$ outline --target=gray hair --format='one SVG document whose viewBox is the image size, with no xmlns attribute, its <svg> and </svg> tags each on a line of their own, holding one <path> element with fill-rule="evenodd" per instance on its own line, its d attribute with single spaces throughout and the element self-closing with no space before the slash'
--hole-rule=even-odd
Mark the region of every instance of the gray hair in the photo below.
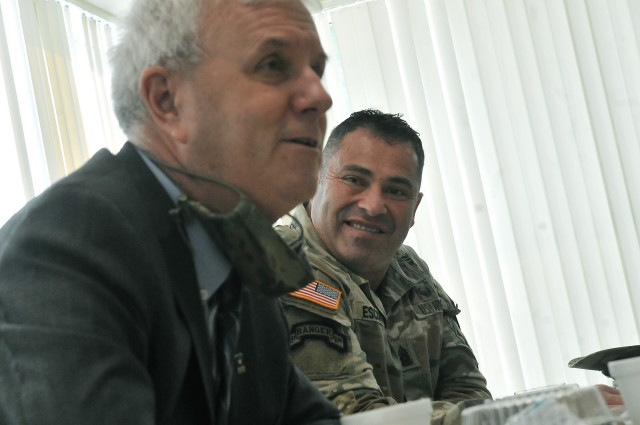
<svg viewBox="0 0 640 425">
<path fill-rule="evenodd" d="M 110 52 L 110 59 L 112 67 L 112 96 L 115 114 L 124 133 L 131 139 L 139 136 L 140 127 L 148 118 L 148 112 L 139 94 L 139 79 L 146 68 L 160 66 L 172 71 L 187 69 L 202 62 L 206 56 L 199 38 L 199 31 L 204 9 L 228 1 L 236 1 L 243 4 L 252 4 L 271 0 L 135 0 L 127 16 L 120 25 L 120 41 Z M 301 0 L 311 13 L 319 11 L 317 0 Z"/>
</svg>

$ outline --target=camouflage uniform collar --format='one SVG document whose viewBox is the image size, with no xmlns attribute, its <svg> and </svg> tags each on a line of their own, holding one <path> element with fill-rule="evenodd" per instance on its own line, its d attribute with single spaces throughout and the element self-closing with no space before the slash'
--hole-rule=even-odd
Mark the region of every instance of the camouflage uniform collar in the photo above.
<svg viewBox="0 0 640 425">
<path fill-rule="evenodd" d="M 298 224 L 300 225 L 305 236 L 305 240 L 314 252 L 318 252 L 324 255 L 329 255 L 322 242 L 319 238 L 315 229 L 308 215 L 304 205 L 300 204 L 293 211 L 291 215 L 298 220 L 297 224 L 294 220 L 291 225 L 299 234 Z"/>
<path fill-rule="evenodd" d="M 384 281 L 388 280 L 389 274 L 393 272 L 398 274 L 401 280 L 408 282 L 410 287 L 416 285 L 423 279 L 422 276 L 416 276 L 415 274 L 407 274 L 408 266 L 417 266 L 416 262 L 409 247 L 405 245 L 402 245 L 395 254 L 391 261 L 389 269 L 385 277 Z"/>
<path fill-rule="evenodd" d="M 405 270 L 407 266 L 405 262 L 399 261 L 404 247 L 403 245 L 397 253 L 393 257 L 388 270 L 379 288 L 378 293 L 384 304 L 388 306 L 392 305 L 399 300 L 410 290 L 419 284 L 422 279 L 414 274 L 408 274 Z"/>
</svg>

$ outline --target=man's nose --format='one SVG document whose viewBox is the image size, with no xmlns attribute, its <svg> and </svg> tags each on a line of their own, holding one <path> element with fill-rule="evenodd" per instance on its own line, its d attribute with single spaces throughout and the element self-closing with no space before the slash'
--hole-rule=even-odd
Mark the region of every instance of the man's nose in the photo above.
<svg viewBox="0 0 640 425">
<path fill-rule="evenodd" d="M 323 115 L 332 105 L 332 99 L 328 92 L 325 90 L 320 77 L 311 67 L 305 69 L 300 78 L 300 88 L 293 101 L 293 107 L 295 111 L 300 113 L 312 111 Z"/>
<path fill-rule="evenodd" d="M 357 205 L 360 209 L 366 212 L 369 216 L 373 217 L 385 214 L 387 213 L 387 208 L 383 194 L 379 188 L 374 187 L 370 187 L 360 193 Z"/>
</svg>

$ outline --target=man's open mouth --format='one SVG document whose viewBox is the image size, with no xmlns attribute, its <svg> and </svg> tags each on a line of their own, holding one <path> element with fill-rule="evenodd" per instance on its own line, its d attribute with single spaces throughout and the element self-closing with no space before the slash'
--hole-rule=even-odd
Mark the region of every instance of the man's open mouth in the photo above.
<svg viewBox="0 0 640 425">
<path fill-rule="evenodd" d="M 372 233 L 382 233 L 382 231 L 378 228 L 368 226 L 357 223 L 351 222 L 346 222 L 347 225 L 355 229 Z"/>
</svg>

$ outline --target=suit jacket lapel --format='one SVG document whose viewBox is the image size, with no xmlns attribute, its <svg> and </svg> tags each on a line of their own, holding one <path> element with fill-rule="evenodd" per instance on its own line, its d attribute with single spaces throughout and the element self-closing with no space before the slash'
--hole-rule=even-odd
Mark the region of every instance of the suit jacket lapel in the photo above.
<svg viewBox="0 0 640 425">
<path fill-rule="evenodd" d="M 158 232 L 158 238 L 162 246 L 163 251 L 179 314 L 183 317 L 190 334 L 197 357 L 210 414 L 213 419 L 215 395 L 213 389 L 212 366 L 213 353 L 209 339 L 192 255 L 189 247 L 183 237 L 178 223 L 169 216 L 169 212 L 175 205 L 155 177 L 144 163 L 132 145 L 127 143 L 119 153 L 118 158 L 131 172 L 131 183 L 140 187 L 140 196 L 144 198 L 141 204 L 149 207 L 149 218 Z"/>
<path fill-rule="evenodd" d="M 161 241 L 165 255 L 169 264 L 170 279 L 174 287 L 174 293 L 179 311 L 184 319 L 192 339 L 203 381 L 210 415 L 214 417 L 214 405 L 215 395 L 213 390 L 212 367 L 213 351 L 208 336 L 202 303 L 199 295 L 199 291 L 192 257 L 189 249 L 182 237 L 176 223 L 172 232 Z"/>
</svg>

